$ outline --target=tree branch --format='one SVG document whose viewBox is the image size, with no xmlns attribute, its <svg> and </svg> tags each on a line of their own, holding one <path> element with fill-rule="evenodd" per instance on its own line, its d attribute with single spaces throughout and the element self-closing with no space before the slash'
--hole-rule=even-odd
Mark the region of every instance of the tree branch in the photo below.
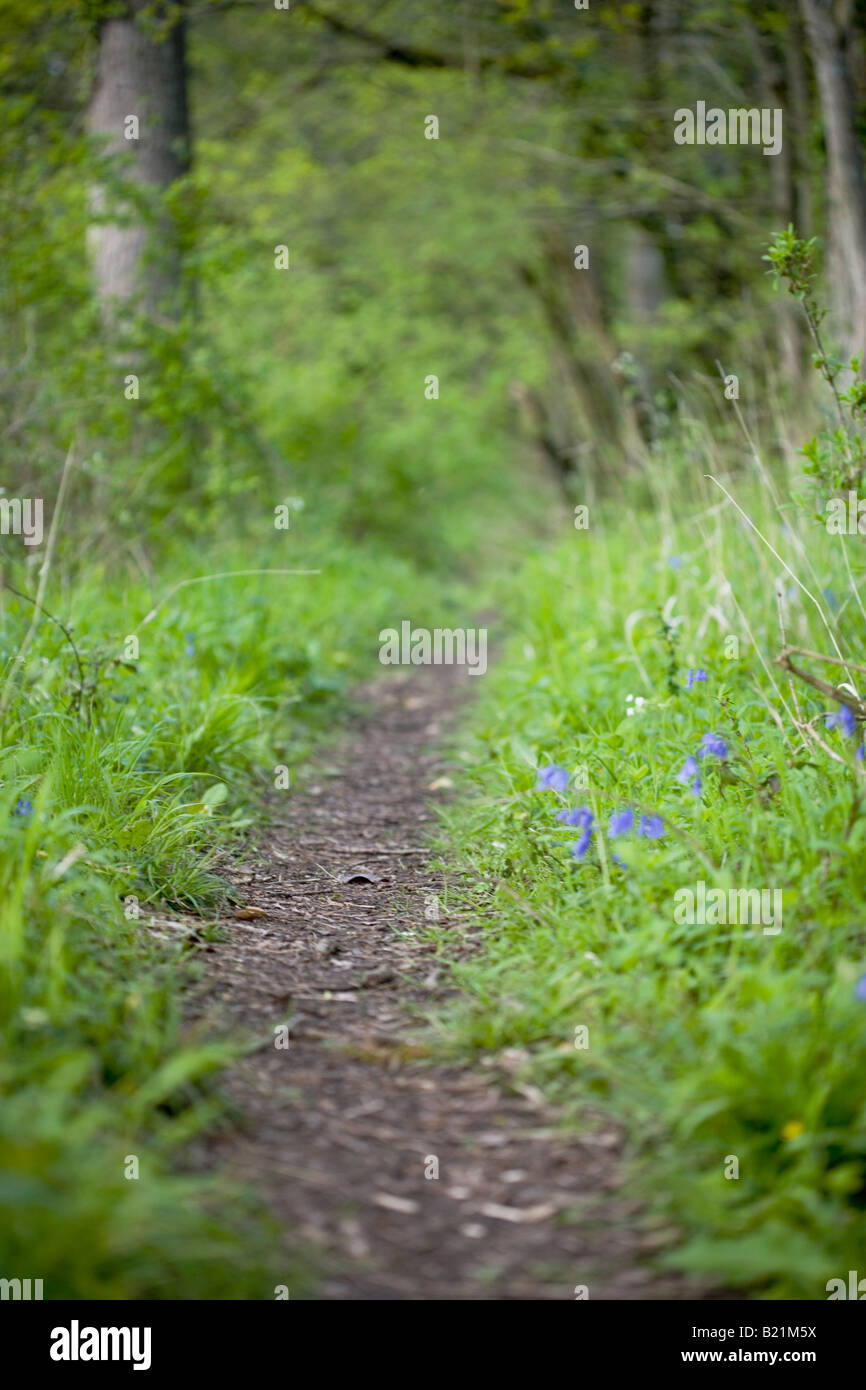
<svg viewBox="0 0 866 1390">
<path fill-rule="evenodd" d="M 379 50 L 379 56 L 388 61 L 413 68 L 462 69 L 466 66 L 463 53 L 448 53 L 415 46 L 377 33 L 365 26 L 356 24 L 308 0 L 298 0 L 297 8 L 302 8 L 337 34 L 374 46 Z M 553 60 L 545 62 L 524 61 L 515 55 L 479 54 L 476 61 L 479 68 L 500 70 L 503 74 L 531 79 L 552 77 L 563 70 L 563 65 Z"/>
</svg>

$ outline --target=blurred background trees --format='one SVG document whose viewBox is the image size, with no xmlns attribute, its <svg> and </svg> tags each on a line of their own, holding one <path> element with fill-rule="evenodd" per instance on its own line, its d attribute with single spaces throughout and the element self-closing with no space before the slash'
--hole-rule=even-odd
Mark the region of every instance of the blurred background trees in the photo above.
<svg viewBox="0 0 866 1390">
<path fill-rule="evenodd" d="M 0 56 L 0 99 L 3 105 L 2 278 L 4 443 L 12 473 L 58 468 L 72 432 L 81 435 L 92 500 L 126 520 L 169 513 L 183 526 L 214 525 L 224 500 L 264 488 L 314 494 L 352 530 L 449 564 L 478 537 L 461 519 L 480 496 L 492 513 L 513 511 L 513 488 L 603 489 L 637 467 L 643 449 L 661 447 L 685 399 L 727 428 L 718 364 L 739 376 L 751 425 L 776 430 L 779 401 L 798 398 L 808 354 L 795 308 L 770 295 L 760 253 L 773 232 L 788 224 L 825 239 L 838 347 L 860 348 L 866 331 L 866 218 L 861 146 L 864 85 L 863 4 L 811 0 L 612 3 L 579 10 L 565 0 L 484 0 L 434 7 L 411 0 L 359 3 L 147 2 L 143 0 L 6 0 Z M 757 146 L 675 146 L 673 112 L 698 100 L 724 107 L 780 107 L 785 115 L 782 153 L 766 158 Z M 134 413 L 125 397 L 117 363 L 137 363 L 143 387 Z M 144 474 L 148 483 L 132 509 L 125 483 Z M 276 246 L 289 247 L 289 270 L 275 269 Z M 428 376 L 439 377 L 439 400 L 424 397 Z"/>
<path fill-rule="evenodd" d="M 87 107 L 87 129 L 107 154 L 121 155 L 130 150 L 129 181 L 146 194 L 151 189 L 167 197 L 190 167 L 190 141 L 185 19 L 182 10 L 152 6 L 145 0 L 133 0 L 126 6 L 109 5 L 95 15 L 97 52 L 91 93 Z M 158 208 L 149 228 L 146 219 L 136 216 L 135 202 L 119 207 L 124 221 L 108 221 L 105 214 L 111 210 L 111 187 L 99 183 L 91 193 L 95 218 L 90 237 L 94 284 L 110 319 L 113 303 L 124 307 L 137 298 L 151 317 L 166 309 L 177 308 L 182 285 L 181 248 L 175 222 L 165 209 Z M 158 238 L 147 234 L 158 228 Z"/>
</svg>

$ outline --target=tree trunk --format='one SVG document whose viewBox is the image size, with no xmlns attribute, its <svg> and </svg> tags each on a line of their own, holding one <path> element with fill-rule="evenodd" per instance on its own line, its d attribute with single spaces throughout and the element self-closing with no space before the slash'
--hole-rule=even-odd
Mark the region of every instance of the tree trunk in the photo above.
<svg viewBox="0 0 866 1390">
<path fill-rule="evenodd" d="M 617 351 L 605 318 L 604 300 L 593 269 L 572 270 L 571 246 L 560 229 L 551 226 L 545 232 L 545 262 L 519 265 L 520 278 L 535 294 L 549 326 L 553 342 L 553 358 L 560 384 L 552 393 L 546 433 L 558 440 L 557 451 L 564 460 L 594 453 L 604 471 L 614 475 L 622 472 L 623 463 L 638 460 L 649 434 L 641 400 L 633 401 L 634 388 L 616 365 Z M 579 417 L 580 442 L 575 444 L 572 411 Z"/>
<path fill-rule="evenodd" d="M 113 319 L 116 309 L 136 304 L 148 314 L 173 316 L 182 303 L 181 251 L 176 223 L 162 197 L 189 169 L 190 153 L 184 23 L 174 18 L 166 28 L 163 14 L 141 16 L 149 0 L 130 0 L 125 16 L 100 21 L 97 79 L 88 110 L 88 131 L 102 138 L 107 154 L 125 154 L 131 162 L 124 177 L 133 188 L 131 197 L 112 198 L 105 183 L 91 189 L 91 207 L 96 218 L 112 212 L 120 214 L 118 222 L 95 221 L 88 232 L 96 289 L 108 317 Z M 130 118 L 138 118 L 138 138 L 128 138 L 135 128 Z"/>
<path fill-rule="evenodd" d="M 795 189 L 793 223 L 798 235 L 807 238 L 811 236 L 814 220 L 809 134 L 812 97 L 807 70 L 806 39 L 800 14 L 793 14 L 789 21 L 785 46 L 785 81 L 788 104 L 785 114 L 785 127 L 794 131 L 794 153 L 793 160 Z"/>
<path fill-rule="evenodd" d="M 800 0 L 819 89 L 828 161 L 827 185 L 830 270 L 835 315 L 834 328 L 845 355 L 866 351 L 866 181 L 856 127 L 855 99 L 848 55 L 852 8 L 849 0 Z"/>
<path fill-rule="evenodd" d="M 658 121 L 643 114 L 653 112 L 658 92 L 665 89 L 661 60 L 664 38 L 659 29 L 661 16 L 655 0 L 638 5 L 634 23 L 628 30 L 626 39 L 629 68 L 632 75 L 639 114 L 635 151 L 650 168 L 663 167 L 667 153 Z M 629 318 L 635 323 L 644 325 L 656 321 L 660 306 L 670 295 L 667 267 L 666 247 L 669 237 L 664 207 L 660 204 L 657 212 L 638 218 L 629 226 L 626 243 L 625 292 Z"/>
<path fill-rule="evenodd" d="M 806 235 L 799 220 L 797 173 L 801 159 L 800 135 L 808 114 L 807 106 L 798 110 L 788 84 L 790 76 L 790 34 L 781 42 L 775 34 L 766 34 L 749 21 L 745 27 L 752 50 L 756 54 L 762 82 L 762 105 L 771 110 L 784 111 L 784 130 L 781 150 L 778 155 L 768 159 L 772 211 L 775 219 L 773 231 L 781 231 L 792 224 L 800 236 Z M 799 389 L 805 369 L 805 344 L 799 308 L 788 295 L 776 298 L 774 310 L 779 358 L 783 378 L 795 392 Z M 789 23 L 789 30 L 799 28 L 795 16 Z"/>
<path fill-rule="evenodd" d="M 665 259 L 657 239 L 645 223 L 633 222 L 628 226 L 626 247 L 625 288 L 629 319 L 634 322 L 643 325 L 655 323 L 661 306 L 668 294 L 665 276 Z"/>
</svg>

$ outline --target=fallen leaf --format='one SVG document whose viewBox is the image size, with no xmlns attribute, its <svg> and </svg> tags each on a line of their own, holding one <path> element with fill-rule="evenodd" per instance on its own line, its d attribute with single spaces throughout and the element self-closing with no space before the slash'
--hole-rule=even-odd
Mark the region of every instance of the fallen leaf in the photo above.
<svg viewBox="0 0 866 1390">
<path fill-rule="evenodd" d="M 395 979 L 395 971 L 390 967 L 383 964 L 372 969 L 365 974 L 361 979 L 359 983 L 361 988 L 366 988 L 391 982 Z"/>
</svg>

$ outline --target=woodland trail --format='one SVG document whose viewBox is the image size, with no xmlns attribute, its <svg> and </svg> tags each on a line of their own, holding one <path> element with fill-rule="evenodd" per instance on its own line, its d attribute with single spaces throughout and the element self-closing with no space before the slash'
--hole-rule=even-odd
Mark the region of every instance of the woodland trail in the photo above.
<svg viewBox="0 0 866 1390">
<path fill-rule="evenodd" d="M 223 1086 L 243 1116 L 242 1126 L 216 1135 L 210 1157 L 261 1195 L 295 1241 L 314 1251 L 321 1278 L 312 1296 L 328 1300 L 413 1299 L 575 1299 L 575 1285 L 587 1285 L 590 1299 L 688 1298 L 681 1282 L 648 1269 L 635 1204 L 624 1193 L 616 1133 L 610 1125 L 575 1138 L 561 1135 L 539 1092 L 509 1084 L 506 1056 L 495 1067 L 430 1065 L 421 1029 L 405 1006 L 430 1006 L 448 988 L 422 929 L 428 894 L 442 894 L 442 877 L 431 869 L 423 846 L 437 792 L 429 787 L 443 773 L 442 741 L 471 684 L 447 667 L 429 667 L 377 683 L 366 692 L 367 708 L 322 772 L 289 800 L 284 819 L 259 847 L 258 859 L 234 874 L 246 902 L 263 914 L 227 924 L 228 939 L 210 948 L 201 1009 L 222 1025 L 267 1039 L 282 1022 L 291 1025 L 288 1049 L 267 1042 L 230 1069 Z M 471 923 L 451 922 L 467 934 L 471 950 Z M 436 1158 L 439 1178 L 427 1177 Z"/>
</svg>

